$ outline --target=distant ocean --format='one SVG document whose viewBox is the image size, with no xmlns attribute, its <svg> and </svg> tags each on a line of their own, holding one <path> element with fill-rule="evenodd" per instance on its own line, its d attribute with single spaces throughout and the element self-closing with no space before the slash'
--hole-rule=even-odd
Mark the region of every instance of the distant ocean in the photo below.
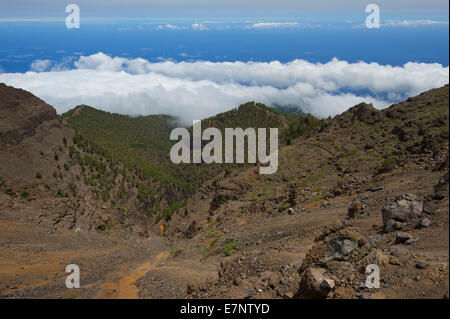
<svg viewBox="0 0 450 319">
<path fill-rule="evenodd" d="M 132 58 L 140 57 L 153 62 L 164 60 L 183 61 L 274 61 L 287 62 L 297 59 L 304 59 L 311 62 L 329 62 L 333 57 L 350 62 L 375 62 L 385 65 L 402 65 L 408 62 L 439 63 L 447 67 L 449 63 L 449 31 L 448 24 L 431 25 L 410 27 L 388 27 L 377 29 L 370 29 L 343 24 L 326 27 L 318 26 L 283 27 L 277 28 L 248 28 L 249 23 L 203 23 L 194 29 L 191 24 L 162 22 L 133 21 L 109 22 L 82 22 L 81 29 L 67 29 L 63 21 L 57 22 L 0 22 L 0 72 L 12 73 L 29 71 L 32 62 L 39 59 L 61 62 L 69 69 L 82 54 L 86 56 L 100 52 L 113 56 Z"/>
</svg>

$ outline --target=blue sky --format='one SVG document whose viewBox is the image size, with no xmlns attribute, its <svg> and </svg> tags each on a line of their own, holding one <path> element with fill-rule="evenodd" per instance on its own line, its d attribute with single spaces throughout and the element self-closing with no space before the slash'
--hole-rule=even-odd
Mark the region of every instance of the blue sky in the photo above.
<svg viewBox="0 0 450 319">
<path fill-rule="evenodd" d="M 0 5 L 0 18 L 35 18 L 39 19 L 52 18 L 64 18 L 64 7 L 70 2 L 79 5 L 85 18 L 149 18 L 224 17 L 234 18 L 239 17 L 315 17 L 329 20 L 354 17 L 359 17 L 368 3 L 376 3 L 385 17 L 412 18 L 427 18 L 448 19 L 448 1 L 444 0 L 386 0 L 372 1 L 350 0 L 343 1 L 327 0 L 304 1 L 294 0 L 245 0 L 145 0 L 98 0 L 94 1 L 88 0 L 67 1 L 55 0 L 1 0 Z"/>
</svg>

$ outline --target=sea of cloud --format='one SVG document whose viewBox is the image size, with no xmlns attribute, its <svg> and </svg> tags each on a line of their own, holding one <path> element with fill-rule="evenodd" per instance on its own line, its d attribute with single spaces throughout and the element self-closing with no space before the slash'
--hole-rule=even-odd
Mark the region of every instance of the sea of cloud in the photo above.
<svg viewBox="0 0 450 319">
<path fill-rule="evenodd" d="M 184 124 L 189 124 L 194 119 L 201 119 L 233 108 L 248 101 L 256 101 L 271 104 L 295 106 L 318 117 L 334 116 L 363 101 L 371 103 L 378 108 L 385 108 L 391 104 L 429 89 L 448 84 L 449 68 L 441 65 L 410 62 L 402 66 L 394 66 L 363 62 L 353 63 L 334 59 L 326 63 L 313 63 L 303 60 L 295 60 L 288 63 L 273 62 L 210 62 L 206 61 L 188 62 L 176 62 L 168 61 L 153 63 L 141 58 L 133 59 L 118 57 L 112 57 L 100 52 L 89 56 L 82 56 L 75 60 L 66 59 L 64 64 L 47 60 L 35 60 L 31 66 L 31 71 L 24 73 L 0 73 L 0 82 L 30 91 L 56 108 L 60 114 L 80 104 L 86 104 L 107 111 L 130 115 L 169 114 L 180 118 Z"/>
</svg>

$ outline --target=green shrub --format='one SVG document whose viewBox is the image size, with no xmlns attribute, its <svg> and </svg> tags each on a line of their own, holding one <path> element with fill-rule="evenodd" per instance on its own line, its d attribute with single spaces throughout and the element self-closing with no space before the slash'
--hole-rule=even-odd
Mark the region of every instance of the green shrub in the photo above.
<svg viewBox="0 0 450 319">
<path fill-rule="evenodd" d="M 216 230 L 215 230 L 210 232 L 206 235 L 209 238 L 220 236 L 223 234 L 220 231 Z"/>
<path fill-rule="evenodd" d="M 21 192 L 21 196 L 22 198 L 26 198 L 30 196 L 30 192 L 27 190 L 22 190 Z"/>
<path fill-rule="evenodd" d="M 240 243 L 236 241 L 234 241 L 226 244 L 223 252 L 223 256 L 228 256 L 232 255 L 235 251 L 234 247 L 238 246 Z"/>
<path fill-rule="evenodd" d="M 41 179 L 42 177 L 42 176 L 40 172 L 36 172 L 36 177 L 37 179 Z"/>
<path fill-rule="evenodd" d="M 121 211 L 124 212 L 128 211 L 127 210 L 126 207 L 125 207 L 118 205 L 117 204 L 116 208 Z"/>
<path fill-rule="evenodd" d="M 115 227 L 115 223 L 111 221 L 110 220 L 107 224 L 106 222 L 105 229 L 109 231 L 110 230 L 114 228 Z"/>
<path fill-rule="evenodd" d="M 177 202 L 173 203 L 168 207 L 162 210 L 163 211 L 159 213 L 156 218 L 155 223 L 158 223 L 163 217 L 165 220 L 166 221 L 170 221 L 172 216 L 174 212 L 185 206 L 185 203 L 180 203 Z"/>
<path fill-rule="evenodd" d="M 76 188 L 76 184 L 75 186 L 72 182 L 71 184 L 70 182 L 69 187 L 73 194 L 73 196 L 76 196 L 77 195 Z"/>
<path fill-rule="evenodd" d="M 172 248 L 170 251 L 170 255 L 171 257 L 175 257 L 181 254 L 182 253 L 182 249 L 180 248 Z"/>
<path fill-rule="evenodd" d="M 213 220 L 209 222 L 207 226 L 210 227 L 214 226 L 214 224 L 215 226 L 217 222 Z"/>
<path fill-rule="evenodd" d="M 384 171 L 390 171 L 395 168 L 395 166 L 397 162 L 395 158 L 394 157 L 391 157 L 384 159 L 381 164 Z"/>
</svg>

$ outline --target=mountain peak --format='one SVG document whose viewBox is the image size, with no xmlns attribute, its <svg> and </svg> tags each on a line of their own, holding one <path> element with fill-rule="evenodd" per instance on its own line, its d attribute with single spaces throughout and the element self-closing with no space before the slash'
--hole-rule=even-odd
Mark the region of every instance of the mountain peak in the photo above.
<svg viewBox="0 0 450 319">
<path fill-rule="evenodd" d="M 29 92 L 0 83 L 0 144 L 19 144 L 25 137 L 34 135 L 38 127 L 47 122 L 51 125 L 58 125 L 56 110 L 51 106 Z"/>
</svg>

